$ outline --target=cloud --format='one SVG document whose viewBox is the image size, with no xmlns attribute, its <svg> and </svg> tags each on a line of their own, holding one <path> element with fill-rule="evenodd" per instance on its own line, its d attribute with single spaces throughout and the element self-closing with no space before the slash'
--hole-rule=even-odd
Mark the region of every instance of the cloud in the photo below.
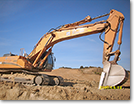
<svg viewBox="0 0 134 104">
<path fill-rule="evenodd" d="M 15 40 L 7 38 L 0 37 L 0 48 L 3 46 L 10 46 L 19 41 L 17 40 Z"/>
<path fill-rule="evenodd" d="M 95 42 L 95 40 L 93 39 L 88 38 L 86 39 L 92 42 Z"/>
<path fill-rule="evenodd" d="M 10 44 L 9 43 L 1 42 L 0 41 L 0 46 L 10 46 Z"/>
<path fill-rule="evenodd" d="M 0 38 L 0 46 L 9 46 L 11 44 L 9 42 L 10 40 L 4 38 Z"/>
</svg>

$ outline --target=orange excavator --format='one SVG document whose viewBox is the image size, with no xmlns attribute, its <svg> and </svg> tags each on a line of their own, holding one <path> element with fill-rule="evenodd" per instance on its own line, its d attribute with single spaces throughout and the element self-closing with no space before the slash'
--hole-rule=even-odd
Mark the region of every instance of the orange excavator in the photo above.
<svg viewBox="0 0 134 104">
<path fill-rule="evenodd" d="M 53 46 L 57 43 L 66 40 L 76 38 L 93 34 L 100 33 L 99 37 L 102 42 L 104 43 L 103 54 L 103 71 L 100 78 L 99 88 L 101 88 L 101 86 L 113 86 L 122 85 L 127 79 L 128 75 L 126 71 L 123 67 L 118 65 L 117 62 L 120 59 L 119 56 L 121 54 L 120 50 L 120 46 L 122 42 L 122 35 L 123 27 L 124 15 L 121 13 L 113 9 L 109 12 L 111 13 L 106 14 L 93 18 L 89 16 L 88 16 L 82 20 L 77 22 L 60 26 L 59 27 L 50 29 L 38 42 L 31 53 L 29 55 L 27 54 L 26 53 L 24 49 L 21 49 L 21 55 L 15 55 L 11 53 L 7 54 L 4 54 L 3 57 L 0 57 L 0 81 L 27 83 L 35 85 L 49 85 L 47 84 L 54 85 L 63 85 L 64 80 L 61 76 L 57 76 L 45 74 L 44 72 L 50 72 L 53 70 L 54 60 L 52 50 Z M 113 47 L 117 33 L 118 33 L 118 44 L 119 46 L 116 51 L 112 52 Z M 96 22 L 92 24 L 87 24 L 90 22 L 99 18 L 101 18 L 105 16 L 109 16 L 107 20 L 104 20 Z M 113 61 L 109 61 L 111 56 L 115 56 L 114 57 Z M 102 37 L 101 37 L 104 32 L 106 38 L 102 39 Z"/>
</svg>

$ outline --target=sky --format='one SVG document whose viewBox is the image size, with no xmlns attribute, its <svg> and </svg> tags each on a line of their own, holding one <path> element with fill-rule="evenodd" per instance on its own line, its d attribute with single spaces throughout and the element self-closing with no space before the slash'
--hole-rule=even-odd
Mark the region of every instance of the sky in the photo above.
<svg viewBox="0 0 134 104">
<path fill-rule="evenodd" d="M 130 70 L 130 0 L 0 0 L 0 56 L 3 57 L 3 54 L 11 52 L 18 55 L 20 54 L 20 48 L 25 48 L 25 51 L 29 54 L 33 49 L 36 44 L 42 36 L 52 28 L 56 28 L 57 26 L 75 22 L 83 19 L 89 15 L 93 18 L 94 17 L 105 14 L 110 12 L 111 9 L 114 9 L 124 14 L 125 18 L 123 29 L 123 36 L 121 48 L 121 54 L 120 56 L 121 60 L 117 63 L 126 69 L 126 70 Z M 103 67 L 102 61 L 103 51 L 103 43 L 99 39 L 99 34 L 92 34 L 94 35 L 85 36 L 78 38 L 68 40 L 55 44 L 52 50 L 56 59 L 54 70 L 60 67 L 67 67 L 78 68 L 81 66 L 90 66 Z M 117 36 L 113 50 L 114 52 L 118 47 L 117 42 L 118 36 Z M 100 19 L 105 21 L 108 17 Z M 91 22 L 93 23 L 100 20 L 98 20 Z"/>
</svg>

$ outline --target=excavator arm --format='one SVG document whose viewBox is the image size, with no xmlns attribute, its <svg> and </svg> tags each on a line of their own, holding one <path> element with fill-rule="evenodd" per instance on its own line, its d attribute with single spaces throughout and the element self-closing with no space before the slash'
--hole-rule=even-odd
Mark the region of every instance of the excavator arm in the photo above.
<svg viewBox="0 0 134 104">
<path fill-rule="evenodd" d="M 102 32 L 103 31 L 107 28 L 109 24 L 107 23 L 104 22 L 106 21 L 102 21 L 89 25 L 85 25 L 81 26 L 69 27 L 65 29 L 61 30 L 63 29 L 61 28 L 57 30 L 55 30 L 45 35 L 39 42 L 31 53 L 30 52 L 29 59 L 33 60 L 32 59 L 32 57 L 34 61 L 33 64 L 35 67 L 37 62 L 38 63 L 39 60 L 42 55 L 47 49 L 51 47 L 55 44 L 62 41 L 75 38 L 88 35 Z M 34 57 L 36 55 L 38 56 L 36 56 L 34 60 Z M 44 44 L 45 42 L 45 46 Z"/>
<path fill-rule="evenodd" d="M 89 16 L 82 20 L 71 24 L 67 24 L 62 26 L 58 29 L 54 29 L 54 30 L 45 34 L 39 41 L 36 45 L 32 52 L 30 53 L 28 57 L 31 61 L 33 65 L 33 66 L 37 66 L 36 64 L 39 62 L 40 58 L 45 51 L 52 47 L 57 43 L 62 41 L 74 38 L 82 37 L 83 36 L 90 35 L 98 33 L 101 33 L 99 37 L 104 43 L 103 58 L 103 63 L 105 60 L 109 61 L 111 55 L 116 54 L 116 56 L 119 56 L 120 51 L 118 50 L 113 53 L 113 52 L 111 53 L 114 43 L 116 35 L 118 31 L 117 31 L 119 28 L 119 36 L 118 40 L 119 48 L 121 44 L 122 34 L 123 22 L 124 18 L 123 14 L 115 10 L 111 10 L 110 13 L 100 16 L 93 18 L 92 18 Z M 98 22 L 96 22 L 93 24 L 80 25 L 88 22 L 92 22 L 90 21 L 109 15 L 109 17 L 107 20 L 103 20 Z M 100 38 L 103 32 L 105 32 L 105 38 L 104 40 Z M 117 61 L 117 59 L 113 61 L 115 61 L 114 63 L 118 62 Z M 119 26 L 120 24 L 120 28 Z"/>
</svg>

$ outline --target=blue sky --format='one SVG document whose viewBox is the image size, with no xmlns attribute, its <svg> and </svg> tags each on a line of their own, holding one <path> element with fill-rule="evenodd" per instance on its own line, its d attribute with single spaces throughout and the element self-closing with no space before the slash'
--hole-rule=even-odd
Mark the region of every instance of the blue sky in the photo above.
<svg viewBox="0 0 134 104">
<path fill-rule="evenodd" d="M 123 13 L 125 17 L 124 25 L 123 29 L 123 43 L 121 46 L 121 50 L 122 54 L 120 56 L 121 60 L 117 63 L 125 68 L 125 69 L 130 70 L 130 1 L 128 0 L 0 0 L 0 56 L 3 56 L 3 54 L 11 52 L 19 55 L 20 51 L 20 48 L 25 48 L 26 52 L 29 54 L 32 50 L 35 45 L 38 41 L 48 30 L 52 28 L 56 28 L 57 26 L 75 22 L 84 19 L 89 14 L 92 18 L 107 13 L 109 13 L 111 9 L 115 9 Z M 63 66 L 77 68 L 81 66 L 92 66 L 103 67 L 102 60 L 103 47 L 103 43 L 99 40 L 99 34 L 92 34 L 94 35 L 86 36 L 82 37 L 64 41 L 56 44 L 53 48 L 53 52 L 56 58 L 55 67 L 55 69 Z M 114 46 L 114 51 L 119 47 L 116 43 Z M 106 17 L 101 19 L 101 20 L 105 19 L 105 20 L 109 17 Z M 91 23 L 96 22 L 95 20 Z M 117 40 L 116 38 L 116 42 L 117 44 Z"/>
</svg>

